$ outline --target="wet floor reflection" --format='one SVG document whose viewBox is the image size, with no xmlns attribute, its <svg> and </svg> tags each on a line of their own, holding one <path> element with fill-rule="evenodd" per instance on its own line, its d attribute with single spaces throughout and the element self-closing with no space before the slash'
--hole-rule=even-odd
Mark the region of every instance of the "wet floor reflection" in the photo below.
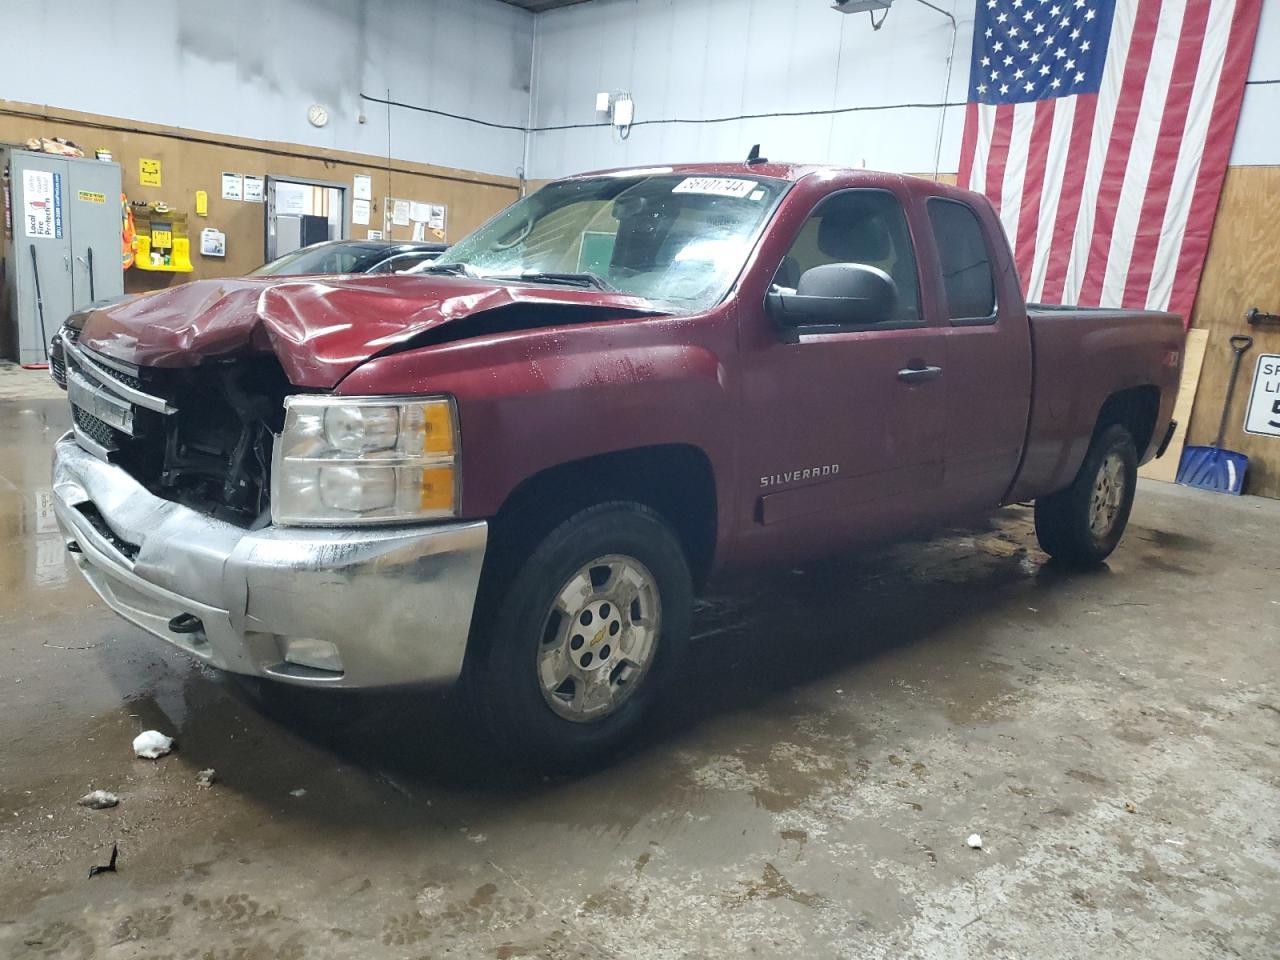
<svg viewBox="0 0 1280 960">
<path fill-rule="evenodd" d="M 203 765 L 236 764 L 241 773 L 227 782 L 250 797 L 275 798 L 297 777 L 297 763 L 276 763 L 282 750 L 362 770 L 375 781 L 407 797 L 447 790 L 511 798 L 544 789 L 542 778 L 521 773 L 490 754 L 465 706 L 447 696 L 412 690 L 373 693 L 314 691 L 271 682 L 223 676 L 200 666 L 111 615 L 69 566 L 52 517 L 47 474 L 48 450 L 67 424 L 63 404 L 41 402 L 0 405 L 0 445 L 5 453 L 0 481 L 0 534 L 9 548 L 0 554 L 0 582 L 5 594 L 0 623 L 50 621 L 25 642 L 76 656 L 77 676 L 95 690 L 95 702 L 116 698 L 120 731 L 150 723 L 172 732 Z M 843 557 L 720 583 L 696 604 L 692 650 L 681 678 L 653 722 L 629 751 L 639 763 L 661 754 L 708 722 L 749 711 L 766 719 L 774 709 L 785 713 L 797 694 L 836 675 L 866 667 L 889 653 L 918 655 L 926 672 L 942 658 L 937 646 L 945 636 L 947 657 L 980 653 L 992 620 L 1054 614 L 1062 588 L 1088 591 L 1090 582 L 1119 575 L 1157 549 L 1165 558 L 1187 545 L 1137 540 L 1138 550 L 1091 574 L 1060 570 L 1035 548 L 1028 509 L 1019 506 L 981 523 L 861 556 Z M 74 681 L 50 674 L 55 692 Z"/>
</svg>

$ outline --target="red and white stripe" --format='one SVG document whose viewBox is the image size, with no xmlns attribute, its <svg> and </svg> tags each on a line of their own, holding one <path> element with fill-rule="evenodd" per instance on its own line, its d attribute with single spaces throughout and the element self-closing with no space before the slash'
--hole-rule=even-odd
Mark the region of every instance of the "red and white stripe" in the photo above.
<svg viewBox="0 0 1280 960">
<path fill-rule="evenodd" d="M 1029 300 L 1176 311 L 1189 320 L 1207 248 L 1254 45 L 1261 0 L 1117 0 L 1099 92 L 1010 105 L 968 103 L 958 183 L 987 195 L 1000 211 Z"/>
</svg>

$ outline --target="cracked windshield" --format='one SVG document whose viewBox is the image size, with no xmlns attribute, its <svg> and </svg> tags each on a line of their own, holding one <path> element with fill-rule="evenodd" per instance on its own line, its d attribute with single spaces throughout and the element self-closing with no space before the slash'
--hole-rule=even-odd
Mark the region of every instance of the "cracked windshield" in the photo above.
<svg viewBox="0 0 1280 960">
<path fill-rule="evenodd" d="M 449 250 L 425 272 L 460 272 L 490 278 L 597 288 L 643 297 L 672 312 L 694 312 L 720 301 L 738 274 L 758 234 L 788 184 L 765 177 L 743 178 L 665 174 L 659 175 L 576 179 L 552 184 L 523 199 Z"/>
</svg>

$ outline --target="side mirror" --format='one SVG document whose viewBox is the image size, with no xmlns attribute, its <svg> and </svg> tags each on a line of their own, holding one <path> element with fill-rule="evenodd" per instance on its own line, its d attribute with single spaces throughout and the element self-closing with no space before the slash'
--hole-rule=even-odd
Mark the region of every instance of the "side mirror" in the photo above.
<svg viewBox="0 0 1280 960">
<path fill-rule="evenodd" d="M 890 276 L 878 268 L 858 263 L 833 263 L 812 268 L 801 275 L 795 293 L 776 288 L 769 292 L 766 302 L 769 315 L 783 328 L 811 326 L 857 325 L 881 322 L 892 318 L 897 300 L 896 284 Z"/>
</svg>

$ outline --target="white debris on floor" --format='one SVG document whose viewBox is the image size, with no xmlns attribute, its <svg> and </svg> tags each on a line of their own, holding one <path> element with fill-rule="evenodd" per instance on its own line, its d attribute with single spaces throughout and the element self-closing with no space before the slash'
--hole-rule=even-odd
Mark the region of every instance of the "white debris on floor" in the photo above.
<svg viewBox="0 0 1280 960">
<path fill-rule="evenodd" d="M 174 739 L 154 730 L 148 730 L 138 735 L 133 741 L 133 750 L 139 758 L 156 759 L 169 753 L 173 745 Z"/>
<path fill-rule="evenodd" d="M 101 789 L 95 789 L 78 800 L 76 804 L 97 810 L 115 807 L 119 802 L 119 796 Z"/>
<path fill-rule="evenodd" d="M 198 786 L 207 788 L 212 786 L 215 780 L 216 772 L 212 767 L 199 771 L 196 782 Z"/>
<path fill-rule="evenodd" d="M 972 849 L 978 850 L 982 849 L 983 843 L 981 835 L 976 833 L 969 835 L 966 841 L 967 846 Z"/>
<path fill-rule="evenodd" d="M 305 796 L 307 792 L 304 788 L 300 788 L 290 791 L 290 795 L 296 798 L 301 798 Z"/>
</svg>

